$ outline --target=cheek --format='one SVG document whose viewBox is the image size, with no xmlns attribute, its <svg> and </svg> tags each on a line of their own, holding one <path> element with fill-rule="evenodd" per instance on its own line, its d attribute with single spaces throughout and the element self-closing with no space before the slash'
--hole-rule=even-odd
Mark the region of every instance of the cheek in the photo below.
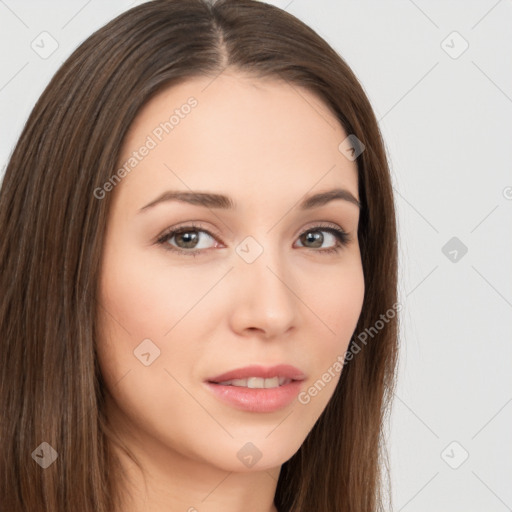
<svg viewBox="0 0 512 512">
<path fill-rule="evenodd" d="M 197 354 L 192 342 L 197 337 L 188 324 L 186 343 L 179 328 L 173 329 L 176 324 L 181 328 L 180 320 L 198 299 L 197 282 L 191 283 L 187 272 L 179 268 L 167 269 L 166 277 L 162 275 L 163 268 L 145 264 L 142 252 L 117 250 L 118 244 L 115 250 L 106 251 L 99 287 L 98 330 L 99 336 L 97 349 L 99 365 L 106 384 L 117 405 L 138 429 L 151 431 L 154 435 L 180 439 L 179 423 L 173 422 L 173 411 L 179 408 L 185 416 L 197 413 L 197 406 L 175 381 L 174 377 L 180 382 L 186 382 L 186 370 L 192 368 Z M 165 435 L 157 431 L 159 425 L 164 425 L 168 431 Z M 145 353 L 149 353 L 149 362 L 146 366 L 143 361 Z M 140 418 L 151 419 L 142 423 Z M 189 291 L 181 294 L 180 289 Z"/>
<path fill-rule="evenodd" d="M 209 281 L 202 281 L 193 270 L 163 265 L 161 260 L 157 266 L 143 251 L 137 251 L 132 247 L 121 254 L 112 253 L 106 258 L 101 285 L 100 302 L 122 329 L 129 332 L 133 342 L 147 338 L 163 339 L 180 320 L 201 296 Z"/>
<path fill-rule="evenodd" d="M 360 259 L 354 259 L 352 263 L 342 266 L 335 272 L 330 269 L 316 281 L 318 286 L 310 288 L 303 287 L 303 296 L 307 298 L 307 304 L 315 314 L 311 321 L 314 344 L 309 346 L 310 362 L 314 370 L 308 381 L 303 401 L 299 400 L 314 416 L 319 415 L 332 395 L 342 373 L 345 354 L 357 324 L 362 308 L 365 290 L 363 269 Z"/>
<path fill-rule="evenodd" d="M 204 339 L 204 322 L 196 322 L 198 313 L 205 307 L 212 303 L 201 299 L 212 286 L 212 275 L 196 271 L 190 266 L 167 264 L 164 250 L 160 253 L 155 248 L 135 250 L 133 246 L 123 248 L 122 240 L 115 241 L 111 240 L 106 246 L 99 287 L 98 328 L 99 335 L 98 354 L 100 365 L 109 383 L 113 385 L 130 370 L 130 380 L 135 378 L 145 388 L 153 386 L 152 379 L 157 388 L 168 387 L 171 379 L 163 369 L 167 369 L 181 381 L 187 378 L 187 371 L 194 367 L 194 359 L 200 351 L 196 341 Z M 139 358 L 149 351 L 151 364 L 146 367 Z M 163 376 L 163 381 L 154 381 L 157 371 Z M 156 257 L 148 257 L 148 252 Z"/>
<path fill-rule="evenodd" d="M 329 294 L 325 294 L 324 298 L 328 321 L 330 321 L 331 328 L 335 331 L 337 339 L 341 339 L 342 344 L 348 345 L 349 339 L 356 327 L 362 308 L 364 296 L 364 277 L 362 268 L 358 267 L 350 272 L 344 273 L 342 281 L 337 288 L 331 290 Z M 328 300 L 330 295 L 331 300 Z"/>
<path fill-rule="evenodd" d="M 318 316 L 317 329 L 323 331 L 326 336 L 322 337 L 327 345 L 326 348 L 338 349 L 348 344 L 349 340 L 355 328 L 362 309 L 365 289 L 364 276 L 360 258 L 353 258 L 344 265 L 342 264 L 334 272 L 332 268 L 324 270 L 316 281 L 317 286 L 303 287 L 303 296 L 308 298 L 308 305 Z"/>
</svg>

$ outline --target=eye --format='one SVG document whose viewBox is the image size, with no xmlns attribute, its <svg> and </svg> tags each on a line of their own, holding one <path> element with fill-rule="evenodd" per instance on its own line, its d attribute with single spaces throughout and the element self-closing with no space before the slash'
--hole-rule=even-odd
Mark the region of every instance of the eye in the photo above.
<svg viewBox="0 0 512 512">
<path fill-rule="evenodd" d="M 339 228 L 330 225 L 326 226 L 314 226 L 301 233 L 299 240 L 304 247 L 315 249 L 321 249 L 315 252 L 330 253 L 338 252 L 350 242 L 351 238 L 345 231 Z M 329 245 L 327 248 L 321 248 L 326 240 Z M 327 232 L 327 236 L 323 235 Z M 312 244 L 311 246 L 306 244 Z"/>
<path fill-rule="evenodd" d="M 185 226 L 171 229 L 165 232 L 155 241 L 167 250 L 177 253 L 195 256 L 205 252 L 212 247 L 215 247 L 210 244 L 218 239 L 208 231 L 196 225 L 193 224 Z M 333 253 L 338 252 L 351 241 L 350 235 L 340 228 L 330 224 L 328 225 L 318 225 L 304 231 L 300 234 L 298 240 L 302 244 L 298 246 L 321 253 Z M 322 247 L 327 242 L 329 247 Z"/>
<path fill-rule="evenodd" d="M 166 250 L 171 250 L 182 254 L 193 255 L 197 255 L 198 253 L 197 249 L 207 249 L 209 248 L 207 244 L 211 241 L 215 241 L 215 237 L 210 232 L 195 225 L 189 225 L 174 229 L 172 229 L 164 233 L 161 237 L 158 238 L 157 243 L 164 245 Z M 172 242 L 174 238 L 174 244 Z"/>
</svg>

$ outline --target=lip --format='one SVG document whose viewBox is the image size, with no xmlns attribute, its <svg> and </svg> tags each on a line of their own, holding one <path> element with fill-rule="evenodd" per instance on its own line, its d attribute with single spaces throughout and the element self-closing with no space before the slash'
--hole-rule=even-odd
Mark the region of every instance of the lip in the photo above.
<svg viewBox="0 0 512 512">
<path fill-rule="evenodd" d="M 267 413 L 274 412 L 291 404 L 296 398 L 302 386 L 302 381 L 307 377 L 298 369 L 290 365 L 278 365 L 270 367 L 265 367 L 257 365 L 253 365 L 230 371 L 206 380 L 205 385 L 219 400 L 237 409 L 250 412 Z M 248 388 L 239 386 L 221 385 L 220 382 L 236 379 L 244 379 L 251 377 L 271 378 L 276 376 L 288 378 L 292 381 L 276 388 Z"/>
<path fill-rule="evenodd" d="M 274 366 L 266 367 L 259 365 L 251 365 L 246 367 L 235 369 L 219 375 L 207 379 L 207 382 L 214 383 L 222 382 L 235 379 L 245 379 L 251 377 L 271 378 L 276 376 L 283 377 L 297 381 L 305 380 L 305 374 L 296 367 L 286 364 L 280 364 Z"/>
</svg>

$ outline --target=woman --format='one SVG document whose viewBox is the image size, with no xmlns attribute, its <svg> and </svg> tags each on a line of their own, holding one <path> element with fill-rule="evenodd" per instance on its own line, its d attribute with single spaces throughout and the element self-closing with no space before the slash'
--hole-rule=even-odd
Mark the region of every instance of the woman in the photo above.
<svg viewBox="0 0 512 512">
<path fill-rule="evenodd" d="M 0 197 L 2 303 L 0 313 L 2 359 L 0 371 L 2 510 L 127 512 L 172 510 L 281 512 L 382 510 L 380 471 L 383 423 L 394 383 L 398 329 L 396 316 L 397 260 L 395 214 L 389 170 L 377 122 L 363 90 L 345 62 L 315 32 L 284 11 L 257 1 L 155 0 L 125 12 L 92 35 L 62 65 L 34 107 L 6 169 Z"/>
</svg>

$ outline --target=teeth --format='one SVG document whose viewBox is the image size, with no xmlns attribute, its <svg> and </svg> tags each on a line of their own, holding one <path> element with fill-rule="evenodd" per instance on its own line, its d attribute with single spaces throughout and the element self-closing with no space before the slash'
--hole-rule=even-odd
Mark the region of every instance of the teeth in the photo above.
<svg viewBox="0 0 512 512">
<path fill-rule="evenodd" d="M 229 385 L 234 386 L 252 388 L 250 389 L 276 388 L 285 384 L 291 383 L 291 379 L 275 376 L 277 377 L 269 378 L 252 377 L 245 379 L 235 379 L 222 382 L 218 383 L 221 385 Z"/>
</svg>

